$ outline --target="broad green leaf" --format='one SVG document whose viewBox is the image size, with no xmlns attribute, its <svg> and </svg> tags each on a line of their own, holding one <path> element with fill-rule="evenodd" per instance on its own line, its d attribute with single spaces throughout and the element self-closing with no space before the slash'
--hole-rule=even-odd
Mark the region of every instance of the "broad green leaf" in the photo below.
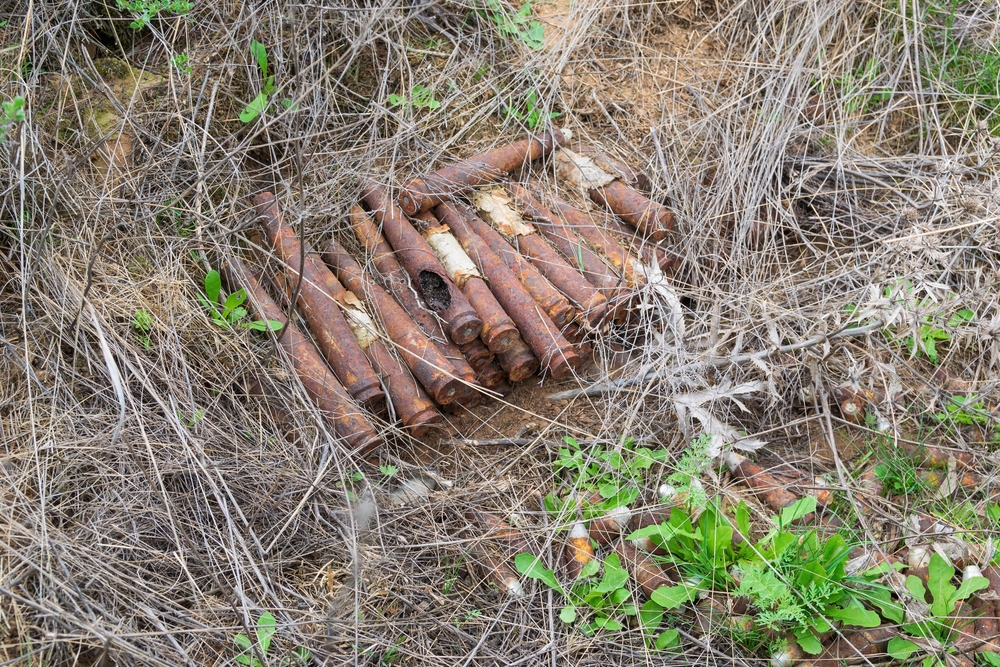
<svg viewBox="0 0 1000 667">
<path fill-rule="evenodd" d="M 974 311 L 967 309 L 962 309 L 957 312 L 949 319 L 948 326 L 953 328 L 972 321 L 975 317 Z"/>
<path fill-rule="evenodd" d="M 878 608 L 880 615 L 886 619 L 897 623 L 901 623 L 904 617 L 904 613 L 902 605 L 892 600 L 892 595 L 891 591 L 884 587 L 878 587 L 863 593 L 863 598 L 872 605 Z"/>
<path fill-rule="evenodd" d="M 691 532 L 686 531 L 679 527 L 676 527 L 671 524 L 665 522 L 660 524 L 647 526 L 639 529 L 628 535 L 626 539 L 630 541 L 649 537 L 650 538 L 657 537 L 663 544 L 678 536 L 682 536 L 698 540 L 698 536 Z"/>
<path fill-rule="evenodd" d="M 877 627 L 881 622 L 878 614 L 872 611 L 856 606 L 852 606 L 845 608 L 830 608 L 825 611 L 825 615 L 832 619 L 841 621 L 846 624 L 860 627 L 871 628 Z"/>
<path fill-rule="evenodd" d="M 609 483 L 603 485 L 599 487 L 599 493 L 602 498 L 606 499 L 611 498 L 617 495 L 619 489 L 619 485 L 614 483 Z"/>
<path fill-rule="evenodd" d="M 267 79 L 268 77 L 268 58 L 266 49 L 264 45 L 256 40 L 251 41 L 250 49 L 251 53 L 256 60 L 261 72 L 262 78 Z"/>
<path fill-rule="evenodd" d="M 611 600 L 613 604 L 619 605 L 629 598 L 630 594 L 629 590 L 626 588 L 619 588 L 613 592 L 611 596 Z"/>
<path fill-rule="evenodd" d="M 744 501 L 741 500 L 737 506 L 735 512 L 735 516 L 736 526 L 740 534 L 745 538 L 750 535 L 751 528 L 750 525 L 750 515 L 749 508 Z"/>
<path fill-rule="evenodd" d="M 575 606 L 571 605 L 566 605 L 560 612 L 559 616 L 561 621 L 566 624 L 572 624 L 577 619 L 577 614 Z"/>
<path fill-rule="evenodd" d="M 249 638 L 245 634 L 240 633 L 234 637 L 234 641 L 244 649 L 252 649 L 252 644 Z"/>
<path fill-rule="evenodd" d="M 544 568 L 541 563 L 539 558 L 529 553 L 522 553 L 515 556 L 515 568 L 522 574 L 530 578 L 540 581 L 556 591 L 565 595 L 563 590 L 558 583 L 552 570 Z"/>
<path fill-rule="evenodd" d="M 928 568 L 928 589 L 932 596 L 931 611 L 934 615 L 940 617 L 949 615 L 954 609 L 955 604 L 953 596 L 957 588 L 950 582 L 955 572 L 954 568 L 946 562 L 940 554 L 934 553 L 931 558 Z"/>
<path fill-rule="evenodd" d="M 913 575 L 908 575 L 905 581 L 905 586 L 907 589 L 915 599 L 922 602 L 926 600 L 926 591 L 923 582 L 920 578 Z"/>
<path fill-rule="evenodd" d="M 268 97 L 267 93 L 261 92 L 251 103 L 247 105 L 239 115 L 240 120 L 244 123 L 249 123 L 256 119 L 267 107 Z"/>
<path fill-rule="evenodd" d="M 298 646 L 293 653 L 293 654 L 297 659 L 303 663 L 308 663 L 311 659 L 312 655 L 310 651 L 306 648 L 302 646 Z"/>
<path fill-rule="evenodd" d="M 221 275 L 214 269 L 207 272 L 204 280 L 205 288 L 205 293 L 209 301 L 213 306 L 218 303 L 218 300 L 221 289 Z"/>
<path fill-rule="evenodd" d="M 269 649 L 272 637 L 276 631 L 276 618 L 269 612 L 264 612 L 258 619 L 256 631 L 257 638 L 262 652 L 266 654 Z"/>
<path fill-rule="evenodd" d="M 274 93 L 276 89 L 274 85 L 274 75 L 266 78 L 264 85 L 262 89 L 262 93 L 269 96 Z"/>
<path fill-rule="evenodd" d="M 622 623 L 615 618 L 601 615 L 598 615 L 595 619 L 592 625 L 599 628 L 612 632 L 620 630 L 623 628 Z"/>
<path fill-rule="evenodd" d="M 600 561 L 595 558 L 587 562 L 582 568 L 578 579 L 583 579 L 594 576 L 600 570 Z"/>
<path fill-rule="evenodd" d="M 641 629 L 645 633 L 651 633 L 658 628 L 664 615 L 662 607 L 653 600 L 647 600 L 643 605 L 639 613 L 639 620 Z"/>
<path fill-rule="evenodd" d="M 678 630 L 674 629 L 668 629 L 662 633 L 657 637 L 654 645 L 656 650 L 659 651 L 670 648 L 674 648 L 680 645 L 680 635 Z"/>
<path fill-rule="evenodd" d="M 913 642 L 899 637 L 894 637 L 888 642 L 887 651 L 890 656 L 899 660 L 905 660 L 909 658 L 912 653 L 919 650 L 919 646 Z"/>
<path fill-rule="evenodd" d="M 989 579 L 982 577 L 972 577 L 962 582 L 953 596 L 953 604 L 960 600 L 965 600 L 973 593 L 989 586 Z"/>
<path fill-rule="evenodd" d="M 235 657 L 237 663 L 245 665 L 252 665 L 253 662 L 257 662 L 256 659 L 252 659 L 250 655 L 242 654 Z"/>
<path fill-rule="evenodd" d="M 783 509 L 778 524 L 783 527 L 787 527 L 793 522 L 813 512 L 817 505 L 817 499 L 812 496 L 805 496 L 791 505 Z"/>
<path fill-rule="evenodd" d="M 226 315 L 226 319 L 231 323 L 235 323 L 246 317 L 248 313 L 246 309 L 242 307 L 237 307 Z"/>
<path fill-rule="evenodd" d="M 679 607 L 683 604 L 693 600 L 697 595 L 700 589 L 698 586 L 688 586 L 684 584 L 670 586 L 662 586 L 651 593 L 650 598 L 665 609 L 674 609 Z"/>
<path fill-rule="evenodd" d="M 821 653 L 823 649 L 822 644 L 813 632 L 807 628 L 796 628 L 794 632 L 798 645 L 807 653 L 815 655 Z"/>
<path fill-rule="evenodd" d="M 598 593 L 608 593 L 620 588 L 625 585 L 629 578 L 628 572 L 621 568 L 616 554 L 610 554 L 605 560 L 604 566 L 605 572 L 599 584 L 593 590 Z"/>
<path fill-rule="evenodd" d="M 1000 667 L 1000 654 L 988 652 L 983 652 L 978 655 L 991 667 Z"/>
</svg>

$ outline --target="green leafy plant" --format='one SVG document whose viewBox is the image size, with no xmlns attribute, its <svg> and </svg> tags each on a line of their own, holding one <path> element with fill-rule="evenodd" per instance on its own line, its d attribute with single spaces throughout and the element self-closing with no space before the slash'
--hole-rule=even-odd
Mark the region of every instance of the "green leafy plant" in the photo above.
<svg viewBox="0 0 1000 667">
<path fill-rule="evenodd" d="M 234 638 L 235 643 L 243 650 L 234 660 L 239 664 L 254 667 L 264 667 L 269 663 L 267 656 L 272 644 L 272 640 L 277 630 L 276 618 L 269 612 L 265 612 L 258 618 L 255 630 L 256 644 L 244 634 L 237 634 Z M 280 665 L 303 665 L 308 664 L 312 657 L 311 651 L 299 645 L 289 655 L 280 660 Z"/>
<path fill-rule="evenodd" d="M 379 469 L 383 477 L 388 478 L 394 475 L 398 472 L 398 467 L 391 465 L 380 465 Z"/>
<path fill-rule="evenodd" d="M 969 323 L 975 319 L 975 314 L 971 309 L 964 308 L 955 312 L 945 321 L 940 317 L 929 315 L 925 315 L 921 317 L 916 336 L 895 336 L 891 327 L 886 329 L 886 336 L 890 341 L 898 340 L 906 347 L 911 355 L 916 355 L 922 352 L 932 363 L 937 364 L 939 360 L 937 345 L 938 341 L 950 341 L 952 337 L 948 330 L 957 328 Z M 886 299 L 892 299 L 901 292 L 907 295 L 912 294 L 914 289 L 910 280 L 902 280 L 885 288 L 884 295 Z M 932 305 L 930 299 L 923 299 L 916 304 L 916 309 L 923 310 L 928 308 Z"/>
<path fill-rule="evenodd" d="M 174 55 L 170 58 L 170 62 L 181 74 L 189 74 L 193 71 L 193 67 L 189 64 L 189 56 L 185 53 L 179 53 Z"/>
<path fill-rule="evenodd" d="M 908 575 L 904 584 L 916 601 L 926 603 L 928 595 L 931 597 L 928 614 L 921 620 L 903 625 L 901 631 L 923 642 L 914 641 L 901 636 L 890 639 L 887 650 L 891 656 L 905 663 L 921 660 L 922 667 L 933 667 L 946 664 L 942 654 L 955 653 L 954 638 L 969 621 L 953 616 L 959 602 L 968 598 L 975 592 L 989 586 L 989 580 L 981 576 L 968 577 L 957 587 L 952 584 L 956 569 L 936 552 L 929 561 L 927 587 L 918 576 Z M 940 645 L 940 651 L 928 651 L 928 645 Z"/>
<path fill-rule="evenodd" d="M 509 97 L 506 112 L 507 117 L 514 117 L 526 123 L 529 129 L 534 129 L 538 126 L 544 124 L 549 120 L 559 117 L 561 114 L 557 112 L 546 112 L 544 105 L 540 104 L 538 94 L 535 90 L 531 90 L 526 94 L 522 107 L 523 111 L 516 108 L 511 102 Z"/>
<path fill-rule="evenodd" d="M 0 107 L 0 144 L 7 140 L 7 133 L 11 126 L 26 120 L 26 115 L 24 110 L 25 100 L 22 96 L 16 96 L 12 100 L 4 101 Z"/>
<path fill-rule="evenodd" d="M 485 0 L 485 10 L 477 10 L 478 14 L 494 24 L 501 36 L 517 38 L 530 48 L 540 51 L 544 46 L 544 27 L 541 22 L 530 18 L 531 12 L 531 0 L 526 1 L 517 12 L 512 12 L 499 0 Z"/>
<path fill-rule="evenodd" d="M 935 417 L 938 421 L 955 423 L 965 425 L 984 425 L 989 423 L 988 411 L 983 401 L 975 401 L 969 396 L 956 395 L 950 397 L 943 412 L 936 413 Z"/>
<path fill-rule="evenodd" d="M 192 428 L 202 420 L 205 414 L 205 409 L 196 409 L 193 417 L 189 419 L 185 417 L 184 413 L 178 410 L 176 414 L 180 421 L 189 428 Z"/>
<path fill-rule="evenodd" d="M 438 109 L 441 104 L 434 96 L 434 91 L 433 87 L 428 87 L 418 84 L 413 87 L 410 92 L 408 97 L 395 94 L 390 94 L 387 99 L 390 104 L 394 106 L 410 106 L 414 108 Z"/>
<path fill-rule="evenodd" d="M 119 10 L 128 11 L 137 15 L 129 26 L 136 30 L 141 30 L 150 22 L 155 15 L 162 11 L 180 15 L 190 12 L 193 8 L 193 2 L 189 0 L 116 0 Z"/>
<path fill-rule="evenodd" d="M 872 469 L 882 485 L 883 494 L 887 497 L 899 496 L 910 497 L 919 497 L 927 488 L 927 484 L 919 477 L 916 463 L 913 457 L 903 453 L 884 437 L 880 437 L 873 453 L 876 461 Z"/>
<path fill-rule="evenodd" d="M 152 315 L 147 311 L 141 309 L 135 311 L 131 323 L 136 332 L 138 340 L 144 345 L 145 349 L 150 349 L 151 344 L 149 336 L 154 319 Z"/>
<path fill-rule="evenodd" d="M 879 61 L 874 58 L 870 58 L 859 68 L 854 73 L 849 73 L 834 82 L 840 87 L 841 99 L 846 100 L 845 109 L 848 114 L 852 114 L 860 110 L 867 112 L 892 98 L 892 88 L 878 88 L 871 92 L 872 86 L 879 73 L 880 68 Z"/>
<path fill-rule="evenodd" d="M 240 120 L 245 124 L 251 122 L 266 111 L 270 105 L 270 98 L 277 90 L 274 75 L 269 75 L 268 58 L 266 47 L 256 40 L 252 40 L 250 47 L 251 54 L 257 62 L 263 83 L 261 90 L 255 98 L 243 109 L 239 115 Z M 284 98 L 281 103 L 286 110 L 292 108 L 292 99 Z"/>
<path fill-rule="evenodd" d="M 245 291 L 241 289 L 228 295 L 220 311 L 217 307 L 221 291 L 221 275 L 215 270 L 209 270 L 206 275 L 204 281 L 204 295 L 199 294 L 198 299 L 208 310 L 213 323 L 224 328 L 229 328 L 237 324 L 242 327 L 260 331 L 272 330 L 277 331 L 281 329 L 282 323 L 275 320 L 260 320 L 248 322 L 240 322 L 249 315 L 243 304 L 247 298 Z"/>
</svg>

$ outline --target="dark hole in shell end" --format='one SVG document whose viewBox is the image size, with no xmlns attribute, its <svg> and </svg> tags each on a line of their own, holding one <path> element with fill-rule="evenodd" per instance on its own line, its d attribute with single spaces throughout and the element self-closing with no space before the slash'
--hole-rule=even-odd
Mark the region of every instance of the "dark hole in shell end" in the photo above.
<svg viewBox="0 0 1000 667">
<path fill-rule="evenodd" d="M 419 277 L 420 290 L 425 302 L 432 311 L 443 311 L 449 308 L 451 301 L 451 294 L 448 286 L 444 279 L 436 273 L 425 270 L 420 272 Z"/>
</svg>

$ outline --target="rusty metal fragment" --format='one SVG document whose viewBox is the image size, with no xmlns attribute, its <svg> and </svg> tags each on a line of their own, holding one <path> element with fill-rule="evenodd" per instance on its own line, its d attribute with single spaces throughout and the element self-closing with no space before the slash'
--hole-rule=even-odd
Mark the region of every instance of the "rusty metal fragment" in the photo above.
<svg viewBox="0 0 1000 667">
<path fill-rule="evenodd" d="M 588 528 L 592 539 L 600 545 L 605 546 L 617 539 L 628 525 L 631 518 L 631 510 L 627 507 L 622 506 L 610 510 L 602 516 L 592 520 Z"/>
<path fill-rule="evenodd" d="M 476 381 L 476 373 L 479 369 L 472 362 L 487 364 L 494 357 L 478 338 L 459 347 L 447 337 L 437 319 L 416 294 L 409 276 L 399 263 L 392 249 L 379 232 L 368 213 L 356 205 L 350 212 L 353 229 L 382 278 L 385 286 L 416 323 L 454 367 L 460 378 L 467 384 L 461 401 L 473 401 L 478 393 L 472 388 Z M 482 362 L 483 355 L 487 356 L 486 361 Z"/>
<path fill-rule="evenodd" d="M 729 452 L 726 456 L 726 464 L 734 478 L 738 479 L 751 489 L 770 510 L 777 512 L 799 500 L 799 496 L 787 489 L 787 485 L 781 483 L 772 475 L 764 470 L 757 464 L 735 452 Z"/>
<path fill-rule="evenodd" d="M 820 656 L 803 661 L 800 665 L 812 667 L 842 667 L 845 661 L 862 663 L 865 657 L 877 656 L 885 653 L 888 643 L 892 638 L 899 635 L 899 627 L 888 625 L 859 631 L 846 632 L 838 636 L 828 645 L 824 649 Z"/>
<path fill-rule="evenodd" d="M 524 595 L 524 590 L 518 575 L 500 559 L 491 553 L 481 545 L 476 544 L 471 547 L 469 554 L 469 560 L 472 564 L 475 571 L 482 580 L 494 586 L 511 597 L 520 597 Z"/>
<path fill-rule="evenodd" d="M 649 556 L 638 551 L 624 542 L 620 542 L 615 550 L 619 557 L 622 566 L 632 577 L 648 598 L 653 592 L 662 586 L 671 586 L 673 582 L 654 560 Z"/>
<path fill-rule="evenodd" d="M 503 260 L 525 289 L 546 313 L 557 327 L 564 328 L 573 321 L 576 311 L 567 298 L 558 291 L 535 266 L 526 260 L 512 248 L 496 230 L 477 216 L 469 216 L 468 221 L 473 230 L 488 246 L 495 254 Z"/>
<path fill-rule="evenodd" d="M 518 338 L 514 346 L 509 350 L 498 355 L 497 360 L 510 382 L 520 382 L 535 374 L 541 366 L 538 358 L 524 342 L 521 338 Z"/>
<path fill-rule="evenodd" d="M 554 128 L 540 136 L 516 142 L 510 145 L 496 148 L 477 155 L 450 166 L 442 168 L 423 177 L 415 177 L 403 185 L 399 198 L 400 207 L 409 215 L 428 210 L 462 191 L 481 184 L 499 181 L 512 171 L 547 154 L 563 141 L 563 133 L 558 129 Z"/>
<path fill-rule="evenodd" d="M 299 297 L 302 312 L 321 351 L 336 375 L 354 398 L 362 403 L 370 404 L 384 397 L 379 381 L 355 339 L 336 299 L 338 285 L 330 272 L 306 246 L 305 259 Z M 298 282 L 302 256 L 302 243 L 288 224 L 283 220 L 274 195 L 268 192 L 254 197 L 253 202 L 271 247 L 283 265 L 293 284 Z"/>
<path fill-rule="evenodd" d="M 382 230 L 402 264 L 413 279 L 413 284 L 426 305 L 446 322 L 448 335 L 457 345 L 465 344 L 478 337 L 482 333 L 483 324 L 476 312 L 461 291 L 450 279 L 436 254 L 390 198 L 382 186 L 367 181 L 362 184 L 364 199 L 382 226 Z"/>
<path fill-rule="evenodd" d="M 430 246 L 435 250 L 453 281 L 461 290 L 482 320 L 483 327 L 480 337 L 495 355 L 512 348 L 519 335 L 515 324 L 499 304 L 480 274 L 475 264 L 468 255 L 448 228 L 440 224 L 430 211 L 424 211 L 415 216 L 416 226 Z"/>
<path fill-rule="evenodd" d="M 492 291 L 503 308 L 516 323 L 525 341 L 542 363 L 556 379 L 567 377 L 579 366 L 580 360 L 570 344 L 566 341 L 547 315 L 542 312 L 507 267 L 472 230 L 466 219 L 474 215 L 468 208 L 445 202 L 435 209 L 438 219 L 448 225 L 490 282 Z"/>
<path fill-rule="evenodd" d="M 341 281 L 359 298 L 367 300 L 379 316 L 388 335 L 396 345 L 410 370 L 437 403 L 447 405 L 462 396 L 462 381 L 457 378 L 454 369 L 448 361 L 419 329 L 394 299 L 363 272 L 362 267 L 333 239 L 323 245 L 323 258 L 336 272 Z"/>
<path fill-rule="evenodd" d="M 579 521 L 571 527 L 568 534 L 568 540 L 564 554 L 564 562 L 570 579 L 575 581 L 579 576 L 584 566 L 594 558 L 595 553 L 590 541 L 589 532 L 585 523 Z"/>
<path fill-rule="evenodd" d="M 967 467 L 972 465 L 973 457 L 971 453 L 920 443 L 910 442 L 900 439 L 898 445 L 914 458 L 917 465 L 925 465 L 933 467 L 946 467 L 950 459 L 954 459 L 959 466 Z"/>
<path fill-rule="evenodd" d="M 347 391 L 328 367 L 319 353 L 296 327 L 289 323 L 278 342 L 290 360 L 293 369 L 305 389 L 336 432 L 347 444 L 349 449 L 365 455 L 381 445 L 381 438 L 368 420 L 364 411 L 351 398 Z M 241 287 L 246 291 L 260 319 L 277 321 L 285 324 L 287 319 L 282 311 L 264 290 L 254 275 L 237 258 L 232 258 L 223 266 L 227 281 L 233 289 Z"/>
</svg>

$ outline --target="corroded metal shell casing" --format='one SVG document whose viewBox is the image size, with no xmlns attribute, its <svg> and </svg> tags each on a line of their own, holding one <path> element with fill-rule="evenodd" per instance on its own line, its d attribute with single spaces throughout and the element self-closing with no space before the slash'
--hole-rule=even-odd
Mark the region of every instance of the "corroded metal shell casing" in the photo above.
<svg viewBox="0 0 1000 667">
<path fill-rule="evenodd" d="M 461 347 L 449 340 L 437 318 L 426 306 L 415 292 L 409 276 L 400 264 L 388 243 L 382 236 L 371 219 L 370 215 L 358 206 L 354 206 L 350 212 L 353 230 L 382 279 L 385 286 L 416 323 L 454 367 L 459 376 L 466 384 L 463 398 L 458 399 L 464 402 L 474 400 L 478 392 L 471 387 L 476 381 L 476 372 L 480 369 L 470 362 L 474 359 L 480 361 L 480 355 L 484 352 L 488 357 L 482 365 L 488 364 L 493 356 L 477 338 Z"/>
<path fill-rule="evenodd" d="M 364 410 L 353 401 L 347 391 L 327 366 L 320 354 L 294 325 L 288 324 L 277 343 L 287 355 L 296 374 L 307 392 L 332 426 L 336 434 L 346 442 L 349 449 L 366 455 L 380 446 L 382 440 L 368 419 Z M 264 290 L 254 275 L 235 257 L 226 262 L 223 268 L 227 281 L 232 289 L 244 288 L 260 319 L 277 321 L 285 324 L 287 319 L 282 311 Z"/>
<path fill-rule="evenodd" d="M 336 291 L 335 280 L 330 272 L 306 246 L 305 259 L 299 297 L 302 312 L 321 351 L 336 375 L 354 398 L 364 404 L 371 404 L 384 397 L 379 382 L 366 357 L 357 343 L 335 297 Z M 282 263 L 293 284 L 299 282 L 299 271 L 302 260 L 302 243 L 288 224 L 283 219 L 273 194 L 268 192 L 254 197 L 253 202 L 271 248 Z"/>
<path fill-rule="evenodd" d="M 542 312 L 507 267 L 471 229 L 465 218 L 475 215 L 464 206 L 444 202 L 435 209 L 438 219 L 448 225 L 487 278 L 494 294 L 501 305 L 515 322 L 525 341 L 542 363 L 556 379 L 567 377 L 579 366 L 581 360 L 546 314 Z"/>
<path fill-rule="evenodd" d="M 465 512 L 465 518 L 483 530 L 484 537 L 503 544 L 509 556 L 514 556 L 521 553 L 531 553 L 532 550 L 524 533 L 510 524 L 498 515 L 479 509 L 470 509 Z"/>
<path fill-rule="evenodd" d="M 323 245 L 323 258 L 336 272 L 340 280 L 360 299 L 367 301 L 378 315 L 389 337 L 393 341 L 410 370 L 434 400 L 443 406 L 453 402 L 462 396 L 462 382 L 458 379 L 452 366 L 393 298 L 364 273 L 360 265 L 332 238 Z"/>
<path fill-rule="evenodd" d="M 498 359 L 494 359 L 477 373 L 477 380 L 479 384 L 488 389 L 495 390 L 506 382 L 507 377 L 503 369 L 500 365 Z"/>
<path fill-rule="evenodd" d="M 652 241 L 661 241 L 674 226 L 674 213 L 661 204 L 653 201 L 621 180 L 616 180 L 603 186 L 590 189 L 588 193 L 593 201 L 611 211 L 624 221 L 643 232 Z"/>
<path fill-rule="evenodd" d="M 567 298 L 554 287 L 537 268 L 515 251 L 513 247 L 492 227 L 476 215 L 469 218 L 469 222 L 476 234 L 504 261 L 526 290 L 558 327 L 563 328 L 574 320 L 576 311 Z"/>
<path fill-rule="evenodd" d="M 510 382 L 520 382 L 535 374 L 541 365 L 537 357 L 522 339 L 518 338 L 516 344 L 509 350 L 496 356 L 497 360 Z"/>
<path fill-rule="evenodd" d="M 511 172 L 525 164 L 549 153 L 563 141 L 563 133 L 554 128 L 541 135 L 490 150 L 449 166 L 437 170 L 423 177 L 415 177 L 403 185 L 398 200 L 403 211 L 409 216 L 430 209 L 448 199 L 453 195 L 478 185 L 499 181 Z"/>
<path fill-rule="evenodd" d="M 512 347 L 519 334 L 513 321 L 499 304 L 486 284 L 475 265 L 447 227 L 440 224 L 430 211 L 423 211 L 414 216 L 415 224 L 428 243 L 438 255 L 452 280 L 461 290 L 482 320 L 483 328 L 480 337 L 494 355 L 503 352 Z"/>
<path fill-rule="evenodd" d="M 673 582 L 654 560 L 646 554 L 639 551 L 622 541 L 618 543 L 615 549 L 622 566 L 632 577 L 648 598 L 653 592 L 662 586 L 671 586 Z"/>
<path fill-rule="evenodd" d="M 577 522 L 569 529 L 566 548 L 564 552 L 564 562 L 570 580 L 575 581 L 579 576 L 582 570 L 594 557 L 595 553 L 590 541 L 590 536 L 586 524 L 582 522 Z"/>
<path fill-rule="evenodd" d="M 382 231 L 411 278 L 424 303 L 447 323 L 447 334 L 457 344 L 464 344 L 478 337 L 482 333 L 483 324 L 476 312 L 458 287 L 451 281 L 437 256 L 420 233 L 414 228 L 380 185 L 366 181 L 362 183 L 362 196 L 382 226 Z"/>
<path fill-rule="evenodd" d="M 461 353 L 467 361 L 469 366 L 477 373 L 479 372 L 493 361 L 495 356 L 486 346 L 482 341 L 477 339 L 459 347 Z"/>
<path fill-rule="evenodd" d="M 733 477 L 741 481 L 753 491 L 770 510 L 778 512 L 799 500 L 799 496 L 788 489 L 786 484 L 782 483 L 771 474 L 763 470 L 761 466 L 734 452 L 729 452 L 726 456 L 725 462 Z"/>
<path fill-rule="evenodd" d="M 522 584 L 517 574 L 499 558 L 494 555 L 481 544 L 473 544 L 468 555 L 468 559 L 473 569 L 483 581 L 488 582 L 511 597 L 521 597 L 525 594 Z"/>
</svg>

